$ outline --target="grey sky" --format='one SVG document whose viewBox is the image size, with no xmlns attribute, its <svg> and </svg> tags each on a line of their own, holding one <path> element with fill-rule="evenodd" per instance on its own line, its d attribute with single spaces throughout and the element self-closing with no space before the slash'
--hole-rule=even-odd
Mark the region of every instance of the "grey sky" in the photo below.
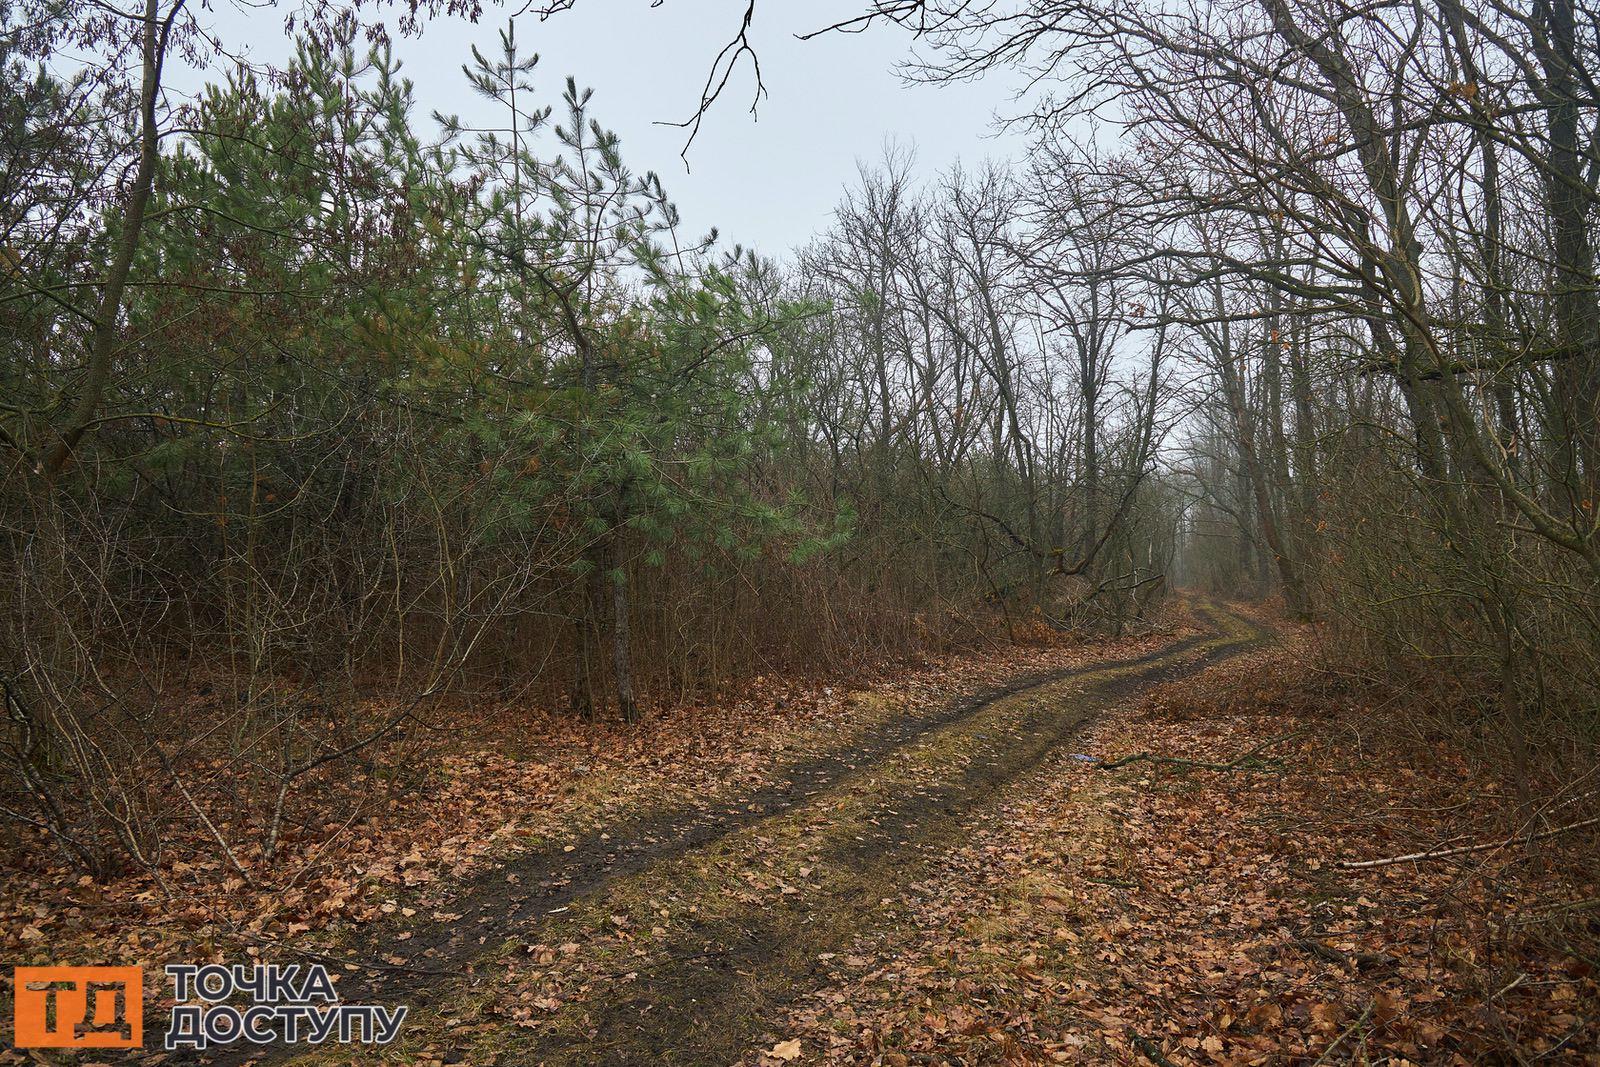
<svg viewBox="0 0 1600 1067">
<path fill-rule="evenodd" d="M 768 92 L 754 121 L 748 112 L 753 85 L 747 66 L 741 69 L 690 149 L 688 173 L 679 157 L 686 131 L 656 124 L 690 116 L 712 59 L 737 30 L 744 0 L 667 0 L 652 9 L 649 0 L 580 0 L 575 10 L 541 21 L 527 14 L 517 20 L 518 43 L 542 56 L 534 84 L 555 105 L 567 74 L 595 90 L 591 114 L 618 133 L 630 167 L 659 172 L 691 235 L 717 225 L 726 243 L 737 241 L 779 256 L 827 225 L 844 186 L 855 178 L 857 161 L 874 162 L 888 141 L 915 148 L 919 172 L 929 177 L 957 161 L 1011 158 L 1021 146 L 1016 135 L 994 136 L 991 118 L 1007 110 L 1010 88 L 999 78 L 951 86 L 905 85 L 893 66 L 909 55 L 909 37 L 892 27 L 801 42 L 794 37 L 862 9 L 860 0 L 763 0 L 752 28 Z M 396 42 L 406 75 L 415 81 L 419 120 L 430 125 L 434 109 L 472 120 L 481 105 L 467 89 L 460 70 L 473 42 L 491 56 L 511 8 L 489 7 L 479 24 L 439 19 L 419 39 Z M 260 62 L 281 62 L 288 50 L 281 31 L 282 10 L 242 10 L 231 0 L 220 0 L 215 10 L 200 14 L 219 28 L 225 44 Z"/>
</svg>

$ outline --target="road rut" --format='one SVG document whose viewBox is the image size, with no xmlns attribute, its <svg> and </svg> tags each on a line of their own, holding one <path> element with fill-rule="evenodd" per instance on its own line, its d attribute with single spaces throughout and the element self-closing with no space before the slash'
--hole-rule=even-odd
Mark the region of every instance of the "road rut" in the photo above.
<svg viewBox="0 0 1600 1067">
<path fill-rule="evenodd" d="M 403 1041 L 381 1054 L 398 1063 L 435 1055 L 449 1063 L 729 1063 L 739 1058 L 787 1002 L 821 979 L 819 957 L 845 951 L 853 938 L 897 921 L 900 891 L 962 840 L 966 829 L 1100 710 L 1268 640 L 1271 632 L 1218 605 L 1196 608 L 1208 631 L 1141 657 L 1025 677 L 896 721 L 870 737 L 783 768 L 762 788 L 731 801 L 633 817 L 570 844 L 529 851 L 465 885 L 444 912 L 456 918 L 414 923 L 401 943 L 394 929 L 369 932 L 375 952 L 404 961 L 392 969 L 347 977 L 340 989 L 346 1001 L 412 1005 Z M 565 960 L 530 959 L 529 947 L 581 947 L 584 981 L 564 980 Z M 281 1048 L 247 1052 L 283 1063 L 306 1052 Z M 237 1047 L 212 1061 L 242 1063 L 252 1057 Z M 340 1055 L 324 1048 L 309 1058 L 339 1062 Z M 533 1019 L 519 1004 L 542 1005 Z"/>
</svg>

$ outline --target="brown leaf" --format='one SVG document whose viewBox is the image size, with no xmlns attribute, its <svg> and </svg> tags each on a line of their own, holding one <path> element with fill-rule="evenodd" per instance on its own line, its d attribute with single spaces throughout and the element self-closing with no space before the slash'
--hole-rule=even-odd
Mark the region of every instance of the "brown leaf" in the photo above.
<svg viewBox="0 0 1600 1067">
<path fill-rule="evenodd" d="M 801 1043 L 799 1039 L 791 1039 L 776 1044 L 767 1054 L 785 1062 L 797 1059 L 801 1053 Z"/>
<path fill-rule="evenodd" d="M 1313 1005 L 1310 1012 L 1312 1020 L 1318 1029 L 1329 1032 L 1336 1030 L 1344 1019 L 1344 1010 L 1342 1005 L 1336 1002 Z"/>
</svg>

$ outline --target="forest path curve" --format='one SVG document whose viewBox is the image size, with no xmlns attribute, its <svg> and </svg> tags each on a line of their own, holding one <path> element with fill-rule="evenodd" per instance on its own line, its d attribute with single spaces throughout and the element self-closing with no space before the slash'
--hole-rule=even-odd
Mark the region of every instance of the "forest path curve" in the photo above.
<svg viewBox="0 0 1600 1067">
<path fill-rule="evenodd" d="M 639 815 L 563 844 L 531 849 L 464 885 L 449 905 L 400 928 L 371 931 L 368 951 L 392 962 L 391 969 L 350 976 L 339 987 L 346 1003 L 409 1004 L 412 1012 L 399 1042 L 379 1055 L 390 1062 L 497 1063 L 730 1063 L 746 1052 L 783 1005 L 811 986 L 824 962 L 865 931 L 893 927 L 902 888 L 963 839 L 970 823 L 1060 752 L 1063 743 L 1096 713 L 1160 683 L 1182 678 L 1273 637 L 1262 625 L 1215 604 L 1201 603 L 1195 612 L 1208 631 L 1142 656 L 1026 676 L 889 722 L 869 736 L 783 768 L 760 789 L 727 801 Z M 336 1050 L 235 1048 L 210 1062 L 344 1061 Z"/>
</svg>

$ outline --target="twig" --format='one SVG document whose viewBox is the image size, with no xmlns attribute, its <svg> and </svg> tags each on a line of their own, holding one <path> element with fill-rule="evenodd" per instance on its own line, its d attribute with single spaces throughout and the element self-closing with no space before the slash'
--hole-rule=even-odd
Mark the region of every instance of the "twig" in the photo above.
<svg viewBox="0 0 1600 1067">
<path fill-rule="evenodd" d="M 685 954 L 667 953 L 664 958 L 653 961 L 657 964 L 664 963 L 686 963 L 706 959 L 720 958 L 727 955 L 729 950 L 725 948 L 708 948 L 703 950 Z M 639 966 L 628 969 L 602 973 L 596 977 L 615 980 L 640 971 Z"/>
<path fill-rule="evenodd" d="M 1600 817 L 1595 817 L 1525 837 L 1518 835 L 1503 840 L 1453 848 L 1431 850 L 1398 856 L 1364 861 L 1337 861 L 1336 866 L 1343 869 L 1366 869 L 1382 867 L 1408 862 L 1417 862 L 1491 850 L 1505 847 L 1524 840 L 1530 842 L 1545 839 L 1576 830 L 1600 824 Z"/>
<path fill-rule="evenodd" d="M 1318 1067 L 1326 1062 L 1335 1050 L 1339 1048 L 1348 1037 L 1365 1024 L 1371 1015 L 1375 1001 L 1369 1000 L 1360 1017 L 1342 1032 L 1328 1047 L 1311 1066 Z"/>
<path fill-rule="evenodd" d="M 1557 917 L 1576 911 L 1586 910 L 1600 906 L 1600 897 L 1593 897 L 1567 902 L 1538 909 L 1530 914 L 1514 917 L 1505 926 L 1524 926 L 1552 920 Z"/>
</svg>

